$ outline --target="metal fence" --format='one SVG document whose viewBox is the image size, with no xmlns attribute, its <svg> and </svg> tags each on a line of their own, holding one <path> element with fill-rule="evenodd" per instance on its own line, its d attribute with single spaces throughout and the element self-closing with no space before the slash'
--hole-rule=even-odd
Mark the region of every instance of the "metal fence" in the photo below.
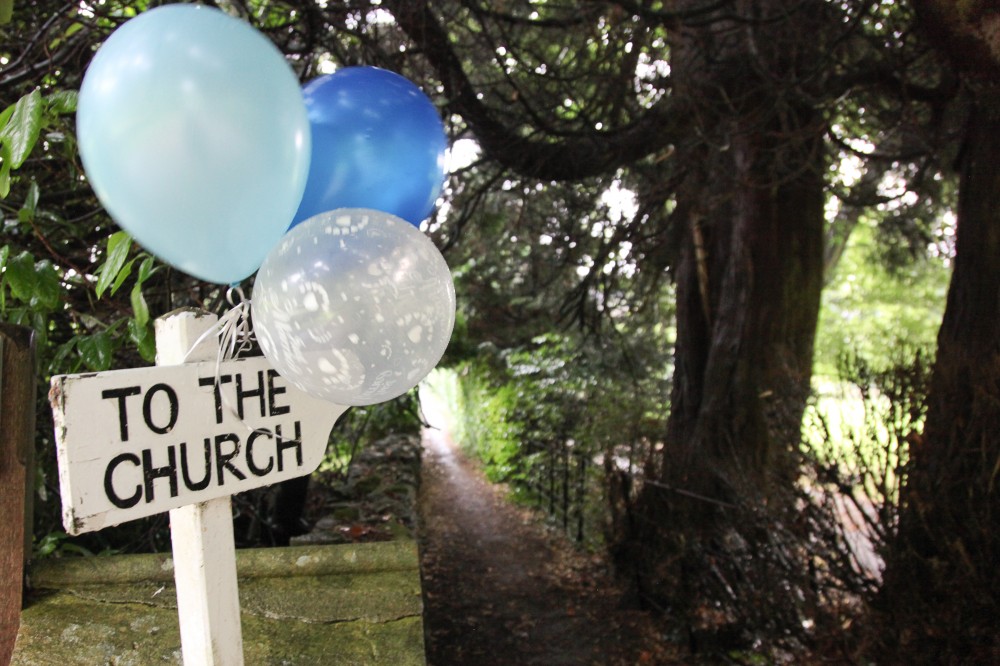
<svg viewBox="0 0 1000 666">
<path fill-rule="evenodd" d="M 593 466 L 588 454 L 570 440 L 559 442 L 526 442 L 525 449 L 527 453 L 523 484 L 538 507 L 542 509 L 576 542 L 583 543 L 593 529 L 587 518 L 589 479 Z"/>
</svg>

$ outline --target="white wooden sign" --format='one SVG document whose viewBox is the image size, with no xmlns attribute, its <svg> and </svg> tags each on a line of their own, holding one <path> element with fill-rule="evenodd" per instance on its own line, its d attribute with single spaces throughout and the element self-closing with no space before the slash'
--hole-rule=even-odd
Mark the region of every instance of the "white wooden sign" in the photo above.
<svg viewBox="0 0 1000 666">
<path fill-rule="evenodd" d="M 208 362 L 60 376 L 52 379 L 50 398 L 53 409 L 65 527 L 71 535 L 91 531 L 190 504 L 199 503 L 311 473 L 322 461 L 332 425 L 347 408 L 308 396 L 286 382 L 262 356 L 223 363 Z"/>
<path fill-rule="evenodd" d="M 263 357 L 217 363 L 217 316 L 187 308 L 156 319 L 157 367 L 52 377 L 50 399 L 53 410 L 65 529 L 74 535 L 169 510 L 182 654 L 185 666 L 243 666 L 242 637 L 232 521 L 231 494 L 312 473 L 324 456 L 331 427 L 348 408 L 309 396 L 285 382 Z"/>
</svg>

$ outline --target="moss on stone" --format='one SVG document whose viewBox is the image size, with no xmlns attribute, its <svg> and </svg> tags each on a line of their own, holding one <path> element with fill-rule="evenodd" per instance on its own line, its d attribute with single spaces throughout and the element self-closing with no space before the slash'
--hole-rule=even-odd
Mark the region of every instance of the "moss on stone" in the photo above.
<svg viewBox="0 0 1000 666">
<path fill-rule="evenodd" d="M 416 547 L 412 541 L 237 551 L 245 663 L 257 665 L 375 664 L 424 665 L 421 592 Z M 22 624 L 12 664 L 30 666 L 181 664 L 180 641 L 170 559 L 158 554 L 56 561 L 40 566 L 32 581 L 37 590 L 22 615 Z"/>
</svg>

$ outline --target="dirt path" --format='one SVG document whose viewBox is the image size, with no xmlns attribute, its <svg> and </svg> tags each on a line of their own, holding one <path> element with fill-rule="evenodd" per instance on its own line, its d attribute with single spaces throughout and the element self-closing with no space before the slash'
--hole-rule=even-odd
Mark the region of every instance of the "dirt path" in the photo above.
<svg viewBox="0 0 1000 666">
<path fill-rule="evenodd" d="M 558 534 L 546 530 L 531 513 L 504 502 L 501 489 L 485 480 L 440 431 L 429 430 L 425 433 L 420 499 L 422 563 L 428 662 L 431 666 L 471 665 L 537 666 L 681 663 L 672 658 L 669 647 L 660 642 L 648 616 L 623 606 L 621 596 L 604 573 L 600 562 L 576 551 Z"/>
</svg>

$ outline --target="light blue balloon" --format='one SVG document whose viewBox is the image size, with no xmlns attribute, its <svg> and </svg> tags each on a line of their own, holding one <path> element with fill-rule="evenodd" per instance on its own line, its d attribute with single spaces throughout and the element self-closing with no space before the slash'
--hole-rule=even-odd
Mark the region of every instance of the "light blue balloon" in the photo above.
<svg viewBox="0 0 1000 666">
<path fill-rule="evenodd" d="M 399 74 L 375 67 L 348 67 L 310 81 L 303 89 L 312 135 L 312 156 L 306 189 L 292 225 L 321 213 L 340 208 L 365 208 L 379 210 L 402 218 L 416 226 L 429 215 L 443 187 L 445 172 L 444 162 L 447 140 L 439 113 L 431 101 L 415 84 Z"/>
<path fill-rule="evenodd" d="M 278 49 L 250 25 L 207 6 L 167 5 L 146 12 L 119 27 L 96 53 L 84 77 L 78 100 L 77 127 L 80 150 L 86 174 L 100 201 L 119 225 L 132 234 L 145 249 L 184 272 L 207 281 L 225 284 L 236 283 L 253 273 L 288 228 L 301 199 L 309 169 L 310 129 L 298 80 Z"/>
</svg>

